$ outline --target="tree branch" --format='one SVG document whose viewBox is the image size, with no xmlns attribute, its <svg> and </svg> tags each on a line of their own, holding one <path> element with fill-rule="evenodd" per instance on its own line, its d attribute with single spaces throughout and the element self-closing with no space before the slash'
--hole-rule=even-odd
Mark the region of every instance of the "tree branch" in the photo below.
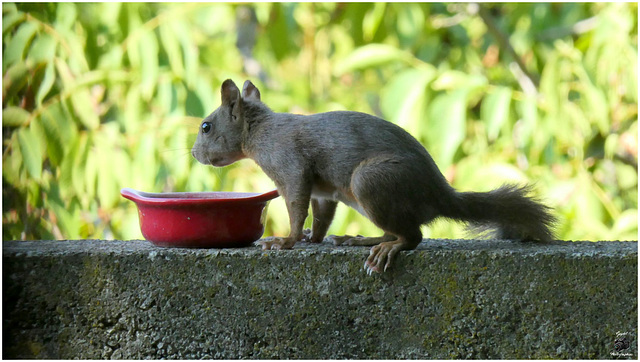
<svg viewBox="0 0 640 362">
<path fill-rule="evenodd" d="M 577 35 L 593 30 L 597 25 L 599 20 L 597 16 L 591 17 L 577 22 L 571 26 L 567 27 L 556 27 L 548 29 L 540 33 L 536 38 L 541 41 L 549 41 L 560 38 L 573 35 Z"/>
<path fill-rule="evenodd" d="M 506 34 L 501 31 L 497 26 L 493 18 L 487 9 L 481 4 L 477 4 L 478 15 L 479 15 L 487 27 L 489 31 L 496 39 L 500 48 L 507 52 L 514 60 L 523 76 L 527 78 L 536 88 L 539 86 L 539 80 L 528 71 L 522 59 L 518 55 L 510 43 Z M 522 89 L 526 91 L 528 89 Z"/>
</svg>

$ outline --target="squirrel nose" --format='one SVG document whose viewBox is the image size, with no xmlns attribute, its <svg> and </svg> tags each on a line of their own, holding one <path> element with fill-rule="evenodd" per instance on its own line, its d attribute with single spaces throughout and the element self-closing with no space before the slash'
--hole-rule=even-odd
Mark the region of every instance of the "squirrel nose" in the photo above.
<svg viewBox="0 0 640 362">
<path fill-rule="evenodd" d="M 193 148 L 192 147 L 191 152 L 192 157 L 196 158 L 196 155 L 195 148 Z"/>
</svg>

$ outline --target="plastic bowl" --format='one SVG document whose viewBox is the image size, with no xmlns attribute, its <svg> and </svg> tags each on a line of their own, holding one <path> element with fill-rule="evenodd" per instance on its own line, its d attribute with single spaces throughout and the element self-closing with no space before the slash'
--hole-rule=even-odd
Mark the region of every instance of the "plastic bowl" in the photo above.
<svg viewBox="0 0 640 362">
<path fill-rule="evenodd" d="M 277 190 L 264 193 L 214 192 L 203 192 L 147 193 L 124 187 L 121 191 L 122 196 L 132 201 L 137 205 L 141 230 L 144 237 L 155 245 L 165 247 L 210 248 L 239 247 L 247 246 L 260 238 L 264 231 L 264 220 L 268 201 L 278 196 Z"/>
</svg>

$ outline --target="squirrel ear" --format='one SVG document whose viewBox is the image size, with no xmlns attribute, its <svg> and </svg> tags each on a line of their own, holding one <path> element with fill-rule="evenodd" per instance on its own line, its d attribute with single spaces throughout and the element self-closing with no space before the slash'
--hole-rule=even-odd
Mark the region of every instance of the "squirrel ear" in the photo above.
<svg viewBox="0 0 640 362">
<path fill-rule="evenodd" d="M 242 97 L 244 99 L 259 101 L 260 101 L 260 93 L 258 89 L 251 81 L 247 80 L 246 80 L 243 86 Z"/>
<path fill-rule="evenodd" d="M 221 87 L 221 92 L 222 104 L 226 105 L 230 105 L 232 103 L 236 102 L 240 96 L 239 90 L 235 84 L 231 79 L 226 79 L 223 83 Z"/>
</svg>

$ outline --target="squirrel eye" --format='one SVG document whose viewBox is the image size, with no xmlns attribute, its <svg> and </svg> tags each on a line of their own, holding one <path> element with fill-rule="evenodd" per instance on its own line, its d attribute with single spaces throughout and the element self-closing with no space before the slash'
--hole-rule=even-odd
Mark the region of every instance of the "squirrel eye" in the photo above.
<svg viewBox="0 0 640 362">
<path fill-rule="evenodd" d="M 210 122 L 203 122 L 201 126 L 201 129 L 203 134 L 207 134 L 212 128 L 212 123 Z"/>
</svg>

